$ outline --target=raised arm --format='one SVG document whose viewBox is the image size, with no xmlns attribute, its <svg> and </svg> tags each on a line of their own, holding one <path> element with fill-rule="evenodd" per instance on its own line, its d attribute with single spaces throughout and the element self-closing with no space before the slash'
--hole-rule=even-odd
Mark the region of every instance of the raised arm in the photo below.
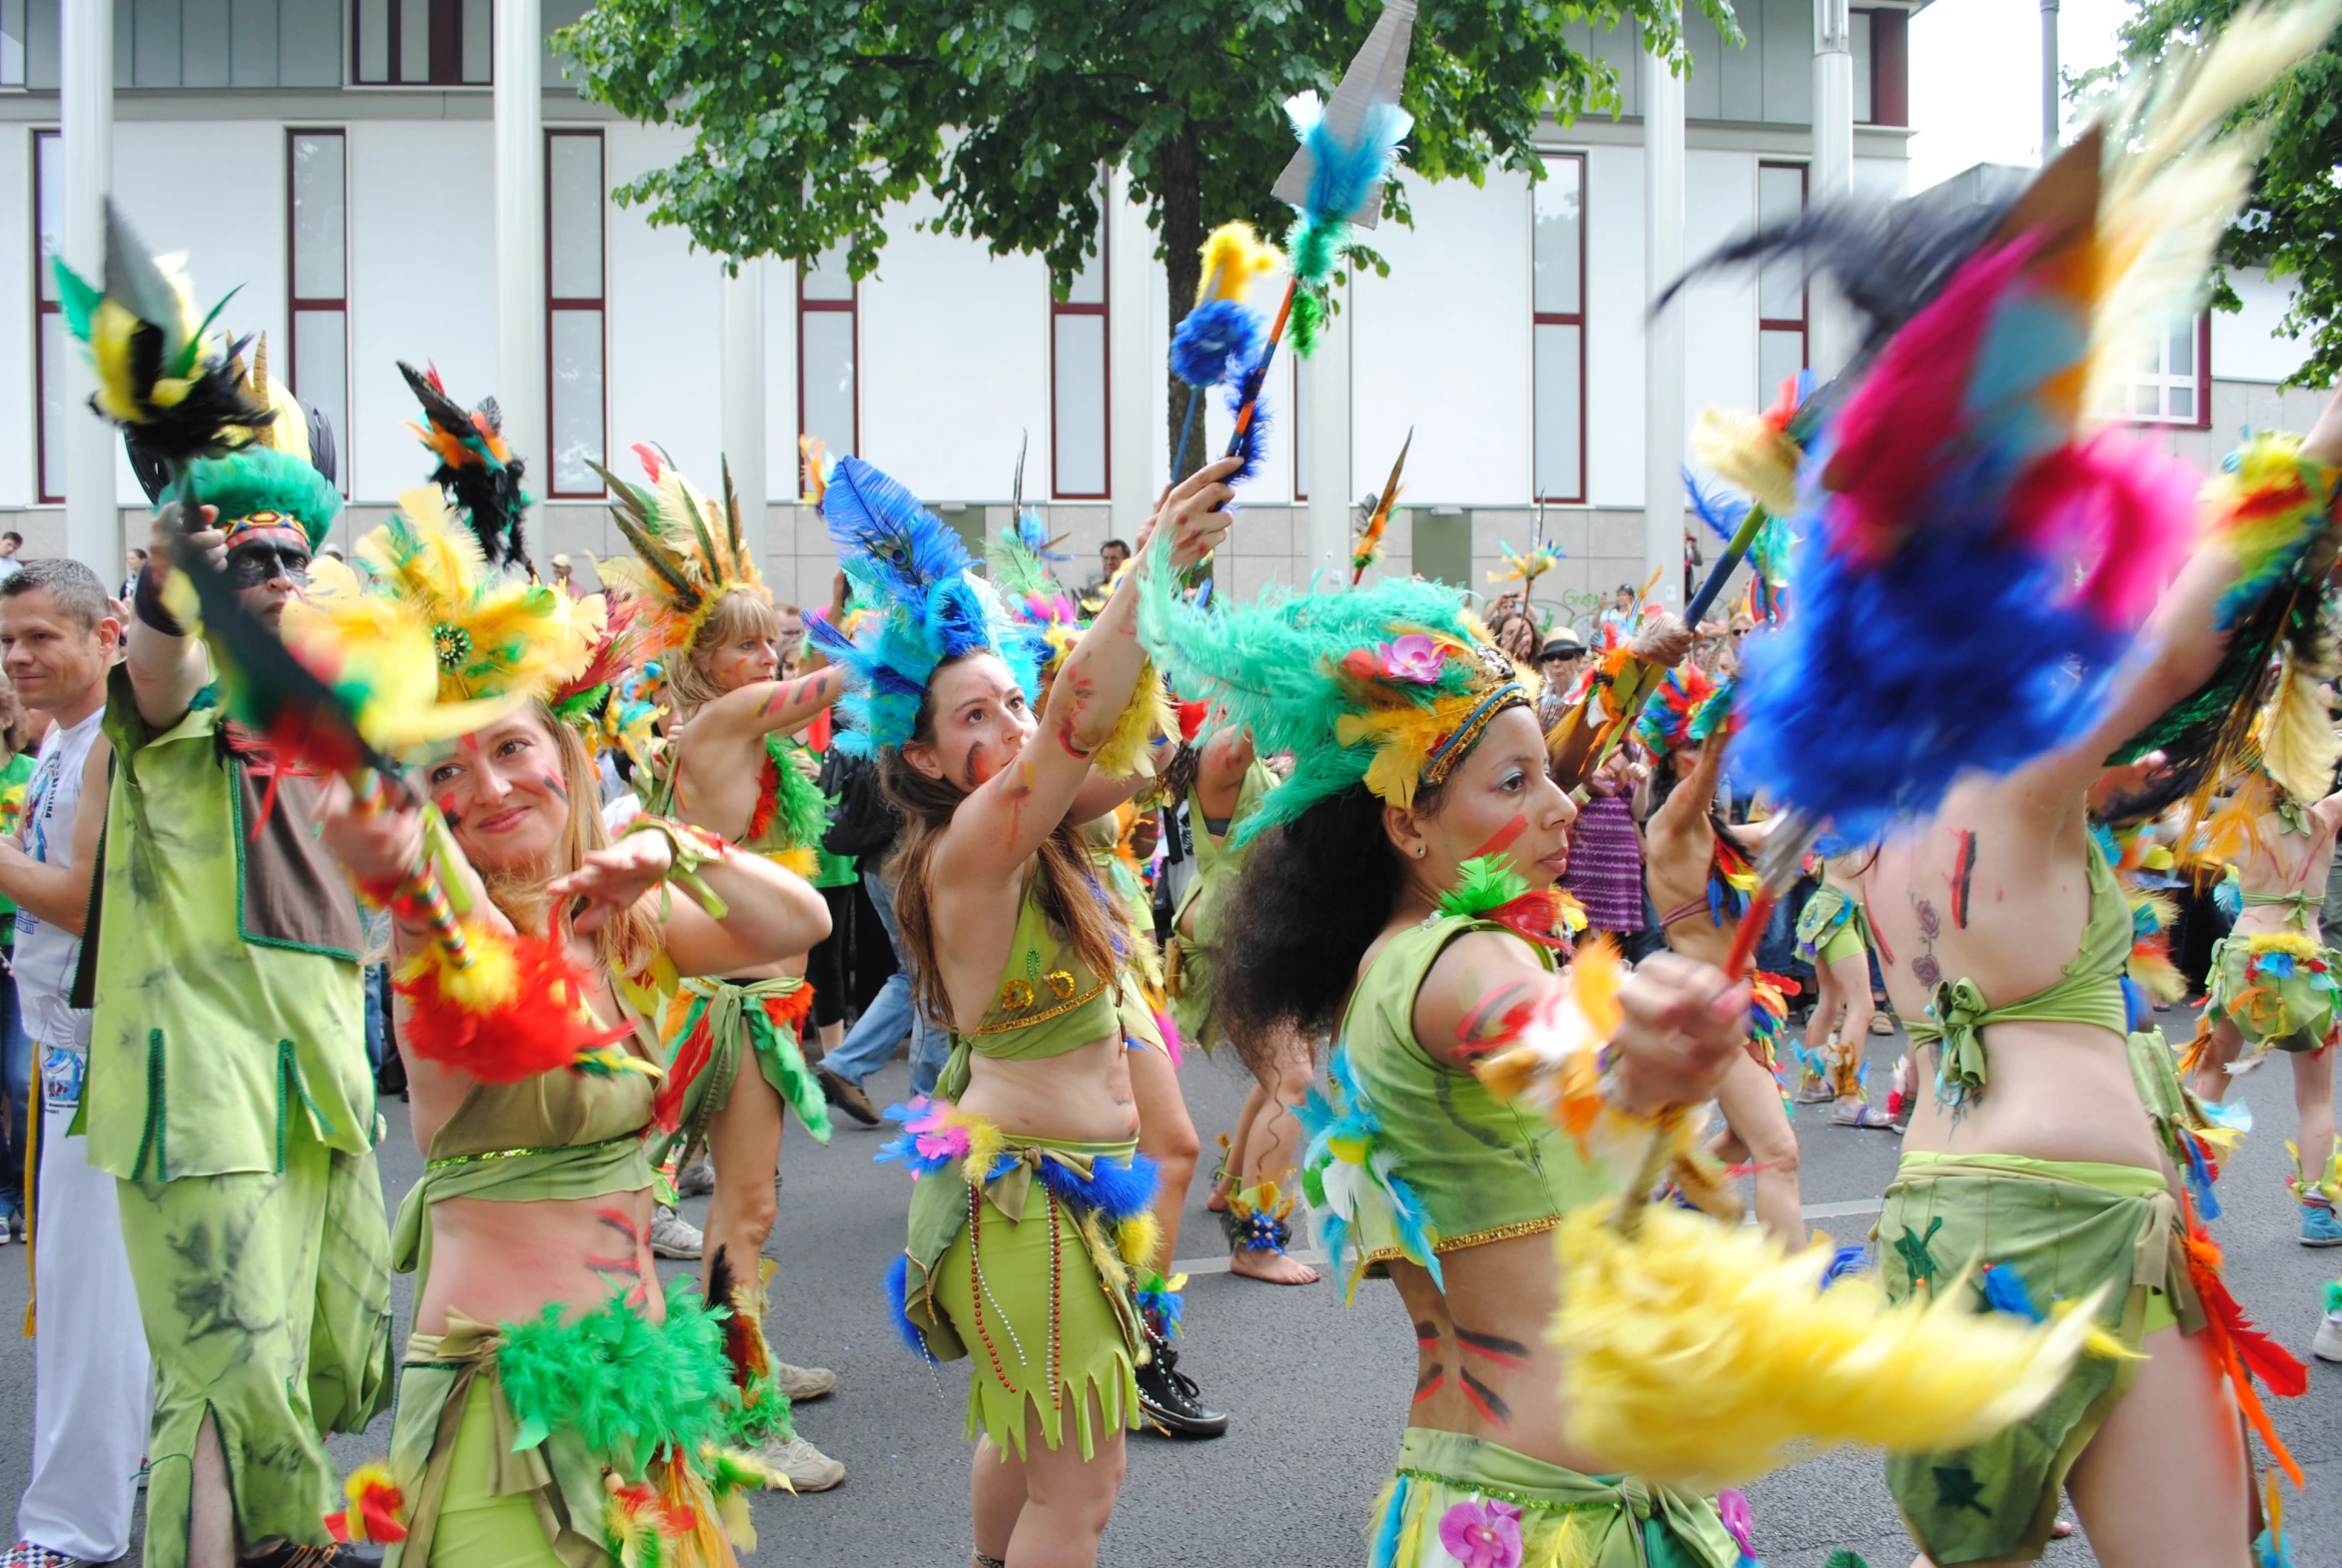
<svg viewBox="0 0 2342 1568">
<path fill-rule="evenodd" d="M 722 918 L 711 917 L 679 890 L 655 888 L 672 867 L 672 844 L 664 834 L 652 830 L 625 833 L 615 846 L 586 855 L 581 869 L 547 884 L 551 897 L 582 901 L 572 925 L 581 934 L 592 932 L 619 909 L 647 897 L 661 931 L 661 947 L 680 975 L 730 975 L 806 952 L 830 935 L 831 919 L 822 895 L 799 877 L 760 856 L 730 847 L 695 870 L 726 908 Z"/>
<path fill-rule="evenodd" d="M 832 665 L 791 678 L 756 682 L 727 693 L 704 706 L 693 717 L 693 724 L 704 727 L 711 740 L 719 744 L 728 739 L 753 743 L 768 733 L 794 734 L 844 693 L 844 671 Z"/>
<path fill-rule="evenodd" d="M 152 530 L 149 556 L 134 593 L 132 621 L 127 641 L 127 667 L 141 718 L 155 731 L 176 726 L 210 677 L 209 657 L 199 638 L 185 634 L 162 606 L 161 589 L 182 550 L 207 553 L 216 565 L 225 561 L 227 539 L 214 525 L 218 512 L 211 506 L 200 507 L 200 528 L 186 531 L 180 524 L 181 510 L 175 503 L 158 515 Z"/>
<path fill-rule="evenodd" d="M 1594 761 L 1593 749 L 1602 716 L 1592 708 L 1600 684 L 1589 682 L 1586 694 L 1559 720 L 1548 736 L 1549 773 L 1566 792 L 1585 786 Z M 1688 655 L 1694 638 L 1690 628 L 1672 614 L 1662 613 L 1629 643 L 1631 657 L 1644 668 L 1644 684 L 1650 686 Z"/>
<path fill-rule="evenodd" d="M 1137 687 L 1147 657 L 1136 634 L 1138 586 L 1152 559 L 1147 544 L 1158 527 L 1171 529 L 1172 569 L 1182 570 L 1203 558 L 1224 535 L 1233 517 L 1222 509 L 1233 493 L 1222 480 L 1239 462 L 1230 457 L 1205 466 L 1170 491 L 1162 508 L 1141 533 L 1137 561 L 1059 670 L 1037 729 L 1012 763 L 965 797 L 938 847 L 935 874 L 939 880 L 1005 881 L 1021 873 L 1026 862 L 1074 806 L 1091 774 L 1090 757 L 1109 737 Z"/>
<path fill-rule="evenodd" d="M 1670 838 L 1693 833 L 1710 814 L 1722 771 L 1728 736 L 1718 733 L 1703 746 L 1701 758 L 1660 807 L 1650 815 L 1648 826 L 1653 833 Z"/>
</svg>

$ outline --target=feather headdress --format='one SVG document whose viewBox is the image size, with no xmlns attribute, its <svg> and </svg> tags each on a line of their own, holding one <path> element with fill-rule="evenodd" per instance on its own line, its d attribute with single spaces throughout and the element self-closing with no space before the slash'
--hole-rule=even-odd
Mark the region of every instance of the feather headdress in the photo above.
<svg viewBox="0 0 2342 1568">
<path fill-rule="evenodd" d="M 275 407 L 254 392 L 241 360 L 243 344 L 229 345 L 214 326 L 227 299 L 199 319 L 181 256 L 158 257 L 149 253 L 110 199 L 106 203 L 104 288 L 93 287 L 56 257 L 52 262 L 65 327 L 86 347 L 98 387 L 90 405 L 102 416 L 135 433 L 142 448 L 170 468 L 198 457 L 219 455 L 251 443 L 278 417 Z"/>
<path fill-rule="evenodd" d="M 598 572 L 638 602 L 647 656 L 666 660 L 685 656 L 719 600 L 741 590 L 770 599 L 750 553 L 727 461 L 722 465 L 723 502 L 720 507 L 687 479 L 659 447 L 637 443 L 633 448 L 651 483 L 647 486 L 632 485 L 595 463 L 594 467 L 612 491 L 611 515 L 636 556 L 595 562 Z"/>
<path fill-rule="evenodd" d="M 1142 581 L 1139 634 L 1174 690 L 1216 704 L 1228 722 L 1248 728 L 1262 753 L 1292 752 L 1294 771 L 1235 832 L 1240 843 L 1272 824 L 1290 821 L 1328 795 L 1362 782 L 1382 799 L 1405 807 L 1422 783 L 1438 783 L 1468 754 L 1494 715 L 1511 706 L 1533 705 L 1539 682 L 1490 641 L 1456 589 L 1419 579 L 1386 579 L 1365 590 L 1304 594 L 1274 585 L 1249 605 L 1216 599 L 1207 611 L 1181 599 L 1171 572 L 1159 562 Z M 1168 557 L 1168 537 L 1151 546 Z"/>
<path fill-rule="evenodd" d="M 1635 736 L 1660 760 L 1685 744 L 1703 744 L 1729 719 L 1734 695 L 1734 681 L 1717 682 L 1688 660 L 1671 669 L 1647 701 L 1636 723 Z"/>
<path fill-rule="evenodd" d="M 522 488 L 524 460 L 512 452 L 502 433 L 500 408 L 494 396 L 486 397 L 468 413 L 446 393 L 434 365 L 419 373 L 402 361 L 398 369 L 422 405 L 426 424 L 407 426 L 439 460 L 430 477 L 461 508 L 485 558 L 490 564 L 509 565 L 526 560 L 520 517 L 533 500 Z"/>
<path fill-rule="evenodd" d="M 322 543 L 344 506 L 337 488 L 307 458 L 256 444 L 221 458 L 195 458 L 157 498 L 164 503 L 179 500 L 217 508 L 216 526 L 234 540 L 241 532 L 271 528 L 298 529 L 314 550 Z"/>
<path fill-rule="evenodd" d="M 255 426 L 251 445 L 275 449 L 308 461 L 328 482 L 338 479 L 338 453 L 333 425 L 319 409 L 303 405 L 283 383 L 270 374 L 267 336 L 264 332 L 255 341 L 246 386 L 253 400 L 271 407 L 275 416 Z M 124 428 L 125 449 L 137 481 L 150 500 L 160 504 L 174 477 L 174 465 L 145 444 L 138 426 Z"/>
<path fill-rule="evenodd" d="M 1002 658 L 1029 695 L 1037 691 L 1044 640 L 1013 620 L 994 585 L 980 577 L 959 535 L 930 512 L 900 482 L 855 456 L 839 458 L 823 496 L 822 509 L 845 573 L 876 613 L 864 630 L 852 636 L 819 618 L 808 623 L 816 643 L 857 687 L 838 703 L 846 724 L 835 742 L 855 756 L 899 747 L 912 736 L 929 681 L 939 664 L 974 653 L 987 651 Z"/>
<path fill-rule="evenodd" d="M 1016 524 L 1002 535 L 988 561 L 989 576 L 1014 620 L 1038 633 L 1047 644 L 1043 673 L 1049 675 L 1078 641 L 1083 628 L 1078 604 L 1047 565 L 1051 558 L 1067 558 L 1047 548 L 1050 542 L 1036 512 L 1024 511 Z"/>
<path fill-rule="evenodd" d="M 364 585 L 348 566 L 328 558 L 315 566 L 309 603 L 288 610 L 288 626 L 316 624 L 345 644 L 409 637 L 417 627 L 427 634 L 437 670 L 439 702 L 552 700 L 566 682 L 584 672 L 604 638 L 606 613 L 600 596 L 575 601 L 557 586 L 501 578 L 493 573 L 472 536 L 454 523 L 438 489 L 425 486 L 399 496 L 400 510 L 359 542 L 358 555 L 373 571 L 373 583 Z"/>
</svg>

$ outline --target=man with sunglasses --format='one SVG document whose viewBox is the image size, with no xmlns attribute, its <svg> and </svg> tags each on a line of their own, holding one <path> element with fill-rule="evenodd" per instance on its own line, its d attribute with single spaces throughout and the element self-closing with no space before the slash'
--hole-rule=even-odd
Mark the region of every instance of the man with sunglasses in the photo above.
<svg viewBox="0 0 2342 1568">
<path fill-rule="evenodd" d="M 135 592 L 127 658 L 110 672 L 103 730 L 115 757 L 83 975 L 96 1005 L 82 1115 L 90 1164 L 116 1176 L 123 1235 L 156 1376 L 146 1548 L 147 1568 L 222 1568 L 376 1562 L 372 1550 L 331 1545 L 322 1521 L 341 1495 L 323 1434 L 362 1429 L 390 1391 L 389 1235 L 374 1149 L 379 1129 L 364 1035 L 358 914 L 346 880 L 313 838 L 314 811 L 325 783 L 225 717 L 204 643 L 179 621 L 163 591 L 171 572 L 201 554 L 221 569 L 247 612 L 273 629 L 305 582 L 341 500 L 300 443 L 293 452 L 261 446 L 195 465 L 161 510 Z"/>
</svg>

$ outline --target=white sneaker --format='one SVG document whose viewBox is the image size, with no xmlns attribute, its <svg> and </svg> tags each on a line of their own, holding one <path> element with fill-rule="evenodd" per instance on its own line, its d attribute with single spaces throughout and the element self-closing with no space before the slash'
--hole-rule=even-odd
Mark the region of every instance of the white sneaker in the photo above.
<svg viewBox="0 0 2342 1568">
<path fill-rule="evenodd" d="M 704 1239 L 701 1230 L 684 1219 L 674 1209 L 657 1207 L 649 1233 L 649 1244 L 655 1255 L 676 1260 L 698 1260 L 702 1255 Z"/>
<path fill-rule="evenodd" d="M 2322 1318 L 2313 1342 L 2313 1353 L 2316 1357 L 2330 1361 L 2342 1362 L 2342 1312 L 2329 1312 Z"/>
<path fill-rule="evenodd" d="M 783 1362 L 776 1365 L 776 1380 L 783 1394 L 793 1403 L 818 1400 L 833 1392 L 836 1382 L 835 1372 L 829 1369 L 802 1367 Z"/>
<path fill-rule="evenodd" d="M 703 1159 L 681 1172 L 674 1182 L 679 1198 L 712 1194 L 715 1184 L 715 1176 L 710 1163 Z"/>
<path fill-rule="evenodd" d="M 845 1478 L 846 1466 L 827 1456 L 801 1436 L 784 1440 L 776 1437 L 767 1440 L 757 1451 L 756 1457 L 766 1467 L 787 1477 L 794 1489 L 801 1493 L 826 1491 L 839 1485 Z"/>
</svg>

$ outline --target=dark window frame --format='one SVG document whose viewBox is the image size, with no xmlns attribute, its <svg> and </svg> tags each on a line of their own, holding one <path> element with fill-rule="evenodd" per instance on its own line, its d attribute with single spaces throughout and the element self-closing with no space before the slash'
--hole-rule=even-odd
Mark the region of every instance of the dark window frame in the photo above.
<svg viewBox="0 0 2342 1568">
<path fill-rule="evenodd" d="M 48 472 L 45 387 L 50 369 L 46 362 L 44 318 L 62 314 L 61 300 L 46 298 L 41 283 L 42 271 L 50 266 L 50 259 L 41 253 L 40 217 L 42 201 L 41 174 L 43 140 L 56 140 L 62 150 L 62 128 L 35 128 L 27 140 L 32 159 L 28 188 L 31 197 L 30 232 L 35 274 L 33 291 L 35 310 L 33 322 L 34 484 L 36 505 L 64 504 L 63 475 Z"/>
<path fill-rule="evenodd" d="M 1800 318 L 1767 318 L 1762 315 L 1763 288 L 1760 280 L 1757 288 L 1759 315 L 1757 327 L 1761 342 L 1764 333 L 1797 331 L 1801 342 L 1800 370 L 1811 369 L 1811 283 L 1800 290 Z M 1758 165 L 1760 181 L 1766 169 L 1794 170 L 1801 176 L 1800 211 L 1804 213 L 1810 201 L 1811 175 L 1810 163 L 1792 160 L 1760 159 Z M 1758 390 L 1760 403 L 1769 406 L 1777 388 L 1761 386 Z"/>
<path fill-rule="evenodd" d="M 544 387 L 545 492 L 548 499 L 602 499 L 607 489 L 597 482 L 591 489 L 567 490 L 560 488 L 554 446 L 556 378 L 553 351 L 553 326 L 557 315 L 592 313 L 597 319 L 601 347 L 599 414 L 601 463 L 609 462 L 608 259 L 607 234 L 607 146 L 599 127 L 546 127 L 543 132 L 543 258 L 545 289 L 545 383 Z M 590 139 L 597 148 L 597 198 L 595 209 L 600 260 L 597 275 L 600 294 L 592 297 L 562 297 L 552 293 L 554 220 L 552 196 L 554 144 L 558 138 Z"/>
<path fill-rule="evenodd" d="M 491 46 L 487 80 L 468 83 L 462 76 L 463 14 L 465 0 L 350 0 L 347 17 L 350 35 L 349 82 L 350 87 L 434 90 L 493 87 L 493 50 Z M 402 11 L 407 5 L 423 5 L 430 13 L 427 29 L 429 59 L 426 81 L 403 80 L 401 55 Z M 385 8 L 388 32 L 384 77 L 373 81 L 362 75 L 362 10 L 371 4 Z M 490 8 L 489 25 L 492 38 L 494 0 L 486 0 Z"/>
<path fill-rule="evenodd" d="M 1588 503 L 1590 462 L 1587 447 L 1588 411 L 1588 238 L 1590 227 L 1589 154 L 1582 151 L 1542 151 L 1539 156 L 1548 164 L 1566 160 L 1577 164 L 1578 220 L 1578 309 L 1572 313 L 1540 312 L 1535 309 L 1535 186 L 1530 187 L 1531 231 L 1529 252 L 1532 304 L 1531 370 L 1532 405 L 1530 502 L 1583 505 Z M 1544 326 L 1571 326 L 1578 330 L 1578 458 L 1575 494 L 1565 495 L 1541 494 L 1542 477 L 1537 470 L 1537 416 L 1535 406 L 1535 329 Z"/>
<path fill-rule="evenodd" d="M 1103 193 L 1100 203 L 1098 270 L 1100 300 L 1091 304 L 1059 299 L 1052 288 L 1049 294 L 1051 492 L 1053 499 L 1073 501 L 1109 500 L 1113 493 L 1112 349 L 1110 311 L 1112 292 L 1110 266 L 1111 224 Z M 1095 316 L 1101 321 L 1102 424 L 1101 490 L 1075 491 L 1063 488 L 1060 475 L 1058 322 L 1068 316 Z M 859 402 L 860 383 L 857 344 L 856 395 Z"/>
<path fill-rule="evenodd" d="M 806 260 L 796 267 L 796 314 L 795 319 L 797 397 L 796 427 L 800 437 L 809 432 L 806 416 L 806 389 L 805 318 L 808 313 L 836 313 L 848 315 L 851 332 L 853 373 L 853 446 L 860 448 L 862 382 L 859 351 L 859 281 L 849 276 L 849 293 L 845 299 L 808 299 L 804 287 L 806 272 L 815 262 Z M 799 495 L 804 494 L 807 487 L 800 454 Z M 824 453 L 834 458 L 848 453 Z"/>
<path fill-rule="evenodd" d="M 350 347 L 349 145 L 346 127 L 286 126 L 286 190 L 285 194 L 287 325 L 284 353 L 286 384 L 297 399 L 304 398 L 298 321 L 303 314 L 337 313 L 342 320 L 344 381 L 340 401 L 345 424 L 349 423 L 350 390 L 349 383 Z M 340 298 L 308 297 L 297 294 L 298 270 L 296 265 L 297 233 L 294 187 L 297 142 L 303 137 L 330 137 L 342 142 L 344 244 L 342 294 Z M 339 487 L 345 496 L 352 494 L 351 469 L 355 448 L 347 429 L 337 429 Z"/>
</svg>

